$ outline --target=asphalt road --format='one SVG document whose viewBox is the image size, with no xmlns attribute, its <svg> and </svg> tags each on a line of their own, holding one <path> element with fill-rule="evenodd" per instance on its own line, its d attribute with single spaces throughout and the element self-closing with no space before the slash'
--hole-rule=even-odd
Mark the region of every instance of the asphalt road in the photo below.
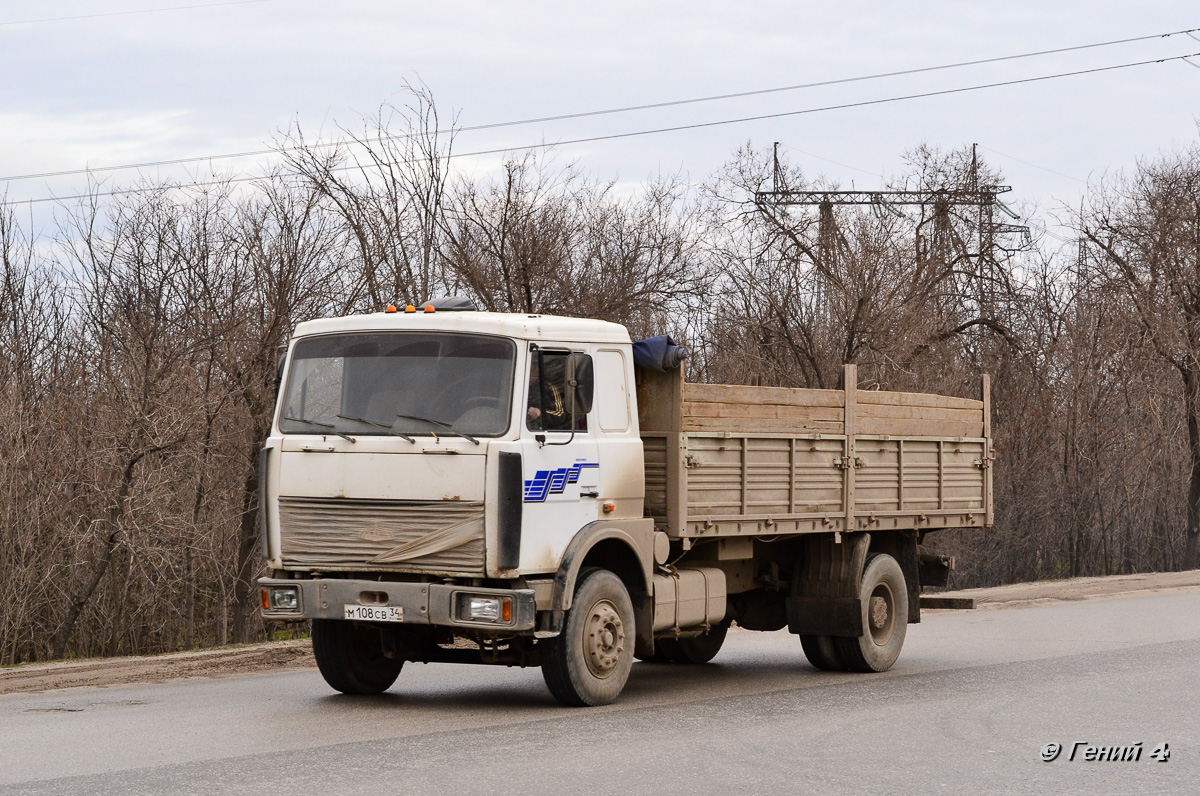
<svg viewBox="0 0 1200 796">
<path fill-rule="evenodd" d="M 561 709 L 548 695 L 537 670 L 409 664 L 391 692 L 376 698 L 348 698 L 331 693 L 315 670 L 204 680 L 0 696 L 0 793 L 185 793 L 657 793 L 1200 793 L 1200 590 L 966 612 L 930 612 L 910 633 L 898 665 L 883 675 L 819 673 L 808 665 L 794 636 L 734 631 L 714 663 L 700 667 L 638 663 L 619 703 L 596 709 Z M 1085 761 L 1086 746 L 1131 746 L 1142 742 L 1138 761 Z M 1051 742 L 1065 746 L 1057 760 L 1043 763 L 1040 750 Z M 1149 759 L 1161 742 L 1169 745 L 1168 762 Z"/>
</svg>

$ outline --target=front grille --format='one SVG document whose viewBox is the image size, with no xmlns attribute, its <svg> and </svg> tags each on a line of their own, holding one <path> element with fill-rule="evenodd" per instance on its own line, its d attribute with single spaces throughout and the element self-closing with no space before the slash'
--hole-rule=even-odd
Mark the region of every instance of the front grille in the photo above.
<svg viewBox="0 0 1200 796">
<path fill-rule="evenodd" d="M 377 569 L 484 574 L 484 503 L 478 502 L 444 501 L 393 501 L 293 498 L 279 499 L 282 556 L 285 565 L 312 567 Z"/>
</svg>

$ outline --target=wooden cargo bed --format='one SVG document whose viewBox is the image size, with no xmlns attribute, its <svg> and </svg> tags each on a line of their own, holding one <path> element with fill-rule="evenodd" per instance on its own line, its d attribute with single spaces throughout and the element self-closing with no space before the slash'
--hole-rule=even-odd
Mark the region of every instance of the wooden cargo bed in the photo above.
<svg viewBox="0 0 1200 796">
<path fill-rule="evenodd" d="M 794 534 L 837 531 L 982 527 L 992 525 L 991 455 L 988 383 L 985 375 L 981 400 L 926 394 L 856 390 L 817 390 L 684 383 L 681 372 L 661 373 L 638 370 L 639 421 L 645 452 L 647 513 L 673 537 Z M 847 365 L 844 384 L 857 385 L 856 367 Z"/>
</svg>

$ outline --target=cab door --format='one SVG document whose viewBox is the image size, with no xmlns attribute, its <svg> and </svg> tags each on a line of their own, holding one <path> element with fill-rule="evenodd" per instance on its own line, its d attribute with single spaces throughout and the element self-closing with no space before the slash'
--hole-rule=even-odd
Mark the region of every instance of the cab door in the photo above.
<svg viewBox="0 0 1200 796">
<path fill-rule="evenodd" d="M 556 570 L 563 551 L 580 528 L 597 519 L 603 478 L 598 453 L 594 413 L 589 406 L 576 404 L 572 413 L 574 366 L 591 368 L 591 356 L 580 345 L 541 343 L 531 344 L 525 370 L 524 413 L 520 438 L 522 459 L 523 501 L 520 568 L 525 572 L 551 572 Z"/>
</svg>

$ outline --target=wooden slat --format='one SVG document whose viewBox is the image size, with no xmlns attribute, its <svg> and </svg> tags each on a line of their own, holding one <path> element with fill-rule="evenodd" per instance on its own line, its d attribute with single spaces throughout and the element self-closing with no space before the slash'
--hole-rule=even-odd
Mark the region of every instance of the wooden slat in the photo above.
<svg viewBox="0 0 1200 796">
<path fill-rule="evenodd" d="M 742 433 L 754 432 L 769 433 L 825 433 L 840 434 L 844 431 L 842 422 L 825 420 L 797 421 L 778 419 L 744 418 L 714 418 L 690 416 L 683 418 L 683 430 L 695 432 L 719 432 Z"/>
<path fill-rule="evenodd" d="M 857 433 L 863 435 L 887 435 L 901 437 L 930 437 L 937 438 L 968 437 L 977 438 L 983 435 L 983 419 L 973 422 L 908 419 L 887 419 L 864 417 L 860 414 L 857 421 Z"/>
<path fill-rule="evenodd" d="M 951 421 L 974 423 L 983 423 L 982 407 L 975 409 L 955 409 L 949 408 L 878 404 L 867 404 L 858 406 L 858 416 L 883 419 L 909 419 Z"/>
<path fill-rule="evenodd" d="M 693 402 L 684 400 L 682 412 L 684 417 L 771 419 L 804 422 L 814 420 L 835 421 L 839 422 L 843 419 L 844 411 L 841 407 L 788 406 L 778 405 Z"/>
<path fill-rule="evenodd" d="M 790 388 L 685 383 L 683 395 L 685 401 L 717 403 L 828 407 L 841 407 L 844 403 L 842 391 Z"/>
<path fill-rule="evenodd" d="M 857 400 L 859 404 L 879 404 L 899 406 L 912 406 L 935 407 L 954 409 L 968 409 L 981 411 L 983 407 L 983 401 L 932 394 L 883 391 L 858 390 Z"/>
</svg>

